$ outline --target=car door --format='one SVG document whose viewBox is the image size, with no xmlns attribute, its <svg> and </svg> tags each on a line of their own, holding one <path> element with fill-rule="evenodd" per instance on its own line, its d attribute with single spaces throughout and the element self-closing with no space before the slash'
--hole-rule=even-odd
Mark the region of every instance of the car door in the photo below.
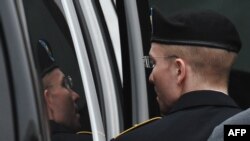
<svg viewBox="0 0 250 141">
<path fill-rule="evenodd" d="M 147 93 L 146 75 L 142 60 L 144 53 L 143 46 L 149 46 L 150 31 L 149 10 L 147 1 L 117 1 L 105 0 L 101 1 L 97 0 L 92 0 L 86 1 L 77 0 L 73 1 L 75 8 L 77 17 L 80 23 L 80 27 L 86 44 L 88 44 L 87 51 L 93 53 L 96 58 L 92 64 L 96 64 L 95 68 L 92 65 L 92 70 L 96 70 L 99 81 L 97 81 L 101 89 L 100 93 L 103 98 L 103 102 L 99 102 L 105 107 L 103 116 L 105 123 L 106 134 L 108 140 L 116 135 L 121 131 L 137 123 L 147 120 L 149 116 Z"/>
<path fill-rule="evenodd" d="M 13 0 L 2 0 L 0 6 L 0 19 L 1 49 L 0 48 L 1 63 L 1 128 L 0 126 L 1 134 L 0 140 L 8 140 L 12 141 L 16 140 L 23 141 L 45 141 L 49 140 L 49 135 L 47 131 L 48 126 L 46 120 L 43 119 L 47 117 L 43 114 L 43 109 L 42 98 L 40 92 L 39 82 L 37 78 L 37 73 L 35 69 L 34 60 L 31 49 L 29 38 L 27 35 L 27 26 L 25 20 L 22 2 Z"/>
<path fill-rule="evenodd" d="M 7 83 L 0 88 L 6 92 L 5 99 L 10 99 L 3 104 L 13 105 L 7 110 L 6 117 L 12 117 L 8 121 L 11 125 L 9 126 L 12 131 L 8 134 L 15 135 L 9 140 L 49 140 L 49 132 L 46 113 L 44 113 L 43 100 L 41 92 L 41 84 L 38 72 L 35 66 L 36 62 L 35 57 L 35 50 L 38 40 L 42 39 L 48 41 L 51 46 L 57 62 L 64 72 L 71 75 L 75 82 L 75 89 L 80 95 L 81 122 L 85 129 L 93 132 L 93 140 L 98 141 L 110 140 L 125 129 L 135 124 L 145 120 L 149 117 L 145 71 L 142 60 L 143 54 L 143 46 L 149 46 L 149 28 L 148 9 L 146 1 L 121 1 L 77 0 L 13 0 L 9 1 L 5 0 L 1 2 L 1 25 L 2 29 L 1 44 L 3 48 L 2 52 L 4 57 L 1 69 L 4 69 L 6 65 L 8 69 L 2 72 L 8 74 L 6 78 L 0 79 Z M 28 104 L 28 111 L 26 108 L 23 104 Z M 10 82 L 6 82 L 7 78 Z M 22 83 L 24 79 L 26 83 Z"/>
<path fill-rule="evenodd" d="M 119 133 L 123 123 L 120 119 L 123 116 L 117 113 L 121 110 L 118 110 L 119 105 L 117 95 L 120 88 L 121 90 L 121 79 L 116 62 L 115 55 L 110 45 L 112 42 L 109 37 L 109 34 L 105 35 L 106 34 L 104 25 L 100 23 L 102 11 L 98 11 L 100 7 L 99 1 L 79 1 L 75 0 L 69 1 L 60 0 L 56 1 L 43 0 L 24 0 L 24 4 L 32 47 L 35 48 L 38 40 L 41 39 L 48 41 L 51 46 L 58 64 L 67 72 L 72 75 L 73 79 L 79 81 L 78 90 L 80 92 L 82 100 L 79 105 L 86 108 L 87 118 L 82 119 L 83 125 L 86 125 L 85 119 L 89 120 L 90 129 L 93 133 L 93 140 L 101 140 L 110 139 Z"/>
<path fill-rule="evenodd" d="M 126 127 L 139 123 L 148 119 L 150 114 L 148 106 L 149 101 L 148 100 L 148 96 L 147 89 L 148 83 L 146 74 L 148 74 L 144 68 L 143 57 L 148 51 L 150 44 L 150 24 L 149 15 L 148 2 L 139 0 L 135 1 L 127 1 L 117 1 L 117 9 L 119 20 L 119 26 L 121 34 L 120 33 L 121 39 L 121 45 L 123 58 L 124 86 L 123 91 L 124 89 L 124 101 L 127 103 L 131 103 L 130 107 L 125 106 L 128 111 L 130 111 L 131 115 L 127 115 L 127 119 L 131 119 L 130 123 L 127 121 Z"/>
</svg>

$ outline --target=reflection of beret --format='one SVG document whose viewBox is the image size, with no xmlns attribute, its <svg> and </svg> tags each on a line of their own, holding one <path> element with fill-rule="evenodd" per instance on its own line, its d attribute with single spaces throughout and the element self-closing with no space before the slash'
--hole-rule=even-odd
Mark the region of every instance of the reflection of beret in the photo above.
<svg viewBox="0 0 250 141">
<path fill-rule="evenodd" d="M 58 67 L 55 62 L 55 60 L 52 53 L 51 49 L 48 43 L 44 40 L 39 40 L 38 43 L 37 47 L 38 61 L 40 71 L 41 75 L 41 77 L 42 77 L 46 76 L 44 75 L 52 71 L 53 69 L 58 68 Z"/>
<path fill-rule="evenodd" d="M 241 47 L 241 43 L 239 35 L 235 27 L 229 19 L 211 10 L 189 11 L 184 11 L 181 13 L 177 13 L 166 18 L 161 15 L 157 9 L 152 9 L 152 34 L 151 41 L 166 44 L 192 45 L 203 46 L 214 48 L 224 49 L 230 51 L 239 52 Z"/>
</svg>

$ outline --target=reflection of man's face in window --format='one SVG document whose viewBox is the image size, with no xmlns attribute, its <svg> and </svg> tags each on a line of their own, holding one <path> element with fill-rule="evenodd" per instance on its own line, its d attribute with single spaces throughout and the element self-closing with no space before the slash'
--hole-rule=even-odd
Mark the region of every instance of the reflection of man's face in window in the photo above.
<svg viewBox="0 0 250 141">
<path fill-rule="evenodd" d="M 44 93 L 45 98 L 47 106 L 49 117 L 49 119 L 66 126 L 71 128 L 76 129 L 80 127 L 80 123 L 79 120 L 80 116 L 77 110 L 77 107 L 76 102 L 79 98 L 79 95 L 65 84 L 64 75 L 62 71 L 60 69 L 56 68 L 51 72 L 47 74 L 43 77 L 43 83 L 45 88 Z"/>
</svg>

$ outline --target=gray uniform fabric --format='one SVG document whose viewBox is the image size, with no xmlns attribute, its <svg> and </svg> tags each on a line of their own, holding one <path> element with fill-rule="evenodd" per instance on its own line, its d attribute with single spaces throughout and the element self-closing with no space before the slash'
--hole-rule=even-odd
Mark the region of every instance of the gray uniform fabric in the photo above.
<svg viewBox="0 0 250 141">
<path fill-rule="evenodd" d="M 234 124 L 241 125 L 250 125 L 250 108 L 248 108 L 248 109 L 233 116 L 226 120 L 215 128 L 209 138 L 208 141 L 224 141 L 224 125 L 230 125 Z"/>
</svg>

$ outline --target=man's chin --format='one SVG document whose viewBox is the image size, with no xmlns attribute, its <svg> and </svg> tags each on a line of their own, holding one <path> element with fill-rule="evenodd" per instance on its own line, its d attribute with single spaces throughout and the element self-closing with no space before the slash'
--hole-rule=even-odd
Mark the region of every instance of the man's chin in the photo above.
<svg viewBox="0 0 250 141">
<path fill-rule="evenodd" d="M 80 114 L 78 113 L 76 113 L 76 118 L 79 122 L 80 116 Z"/>
<path fill-rule="evenodd" d="M 73 119 L 70 126 L 72 128 L 70 129 L 77 130 L 81 128 L 80 119 L 80 115 L 78 114 L 77 113 L 74 119 L 74 121 Z"/>
<path fill-rule="evenodd" d="M 73 124 L 72 128 L 75 130 L 79 130 L 81 127 L 81 125 L 79 121 L 77 121 Z"/>
<path fill-rule="evenodd" d="M 80 116 L 79 112 L 76 116 L 75 127 L 76 129 L 80 129 L 81 127 L 80 120 Z"/>
</svg>

